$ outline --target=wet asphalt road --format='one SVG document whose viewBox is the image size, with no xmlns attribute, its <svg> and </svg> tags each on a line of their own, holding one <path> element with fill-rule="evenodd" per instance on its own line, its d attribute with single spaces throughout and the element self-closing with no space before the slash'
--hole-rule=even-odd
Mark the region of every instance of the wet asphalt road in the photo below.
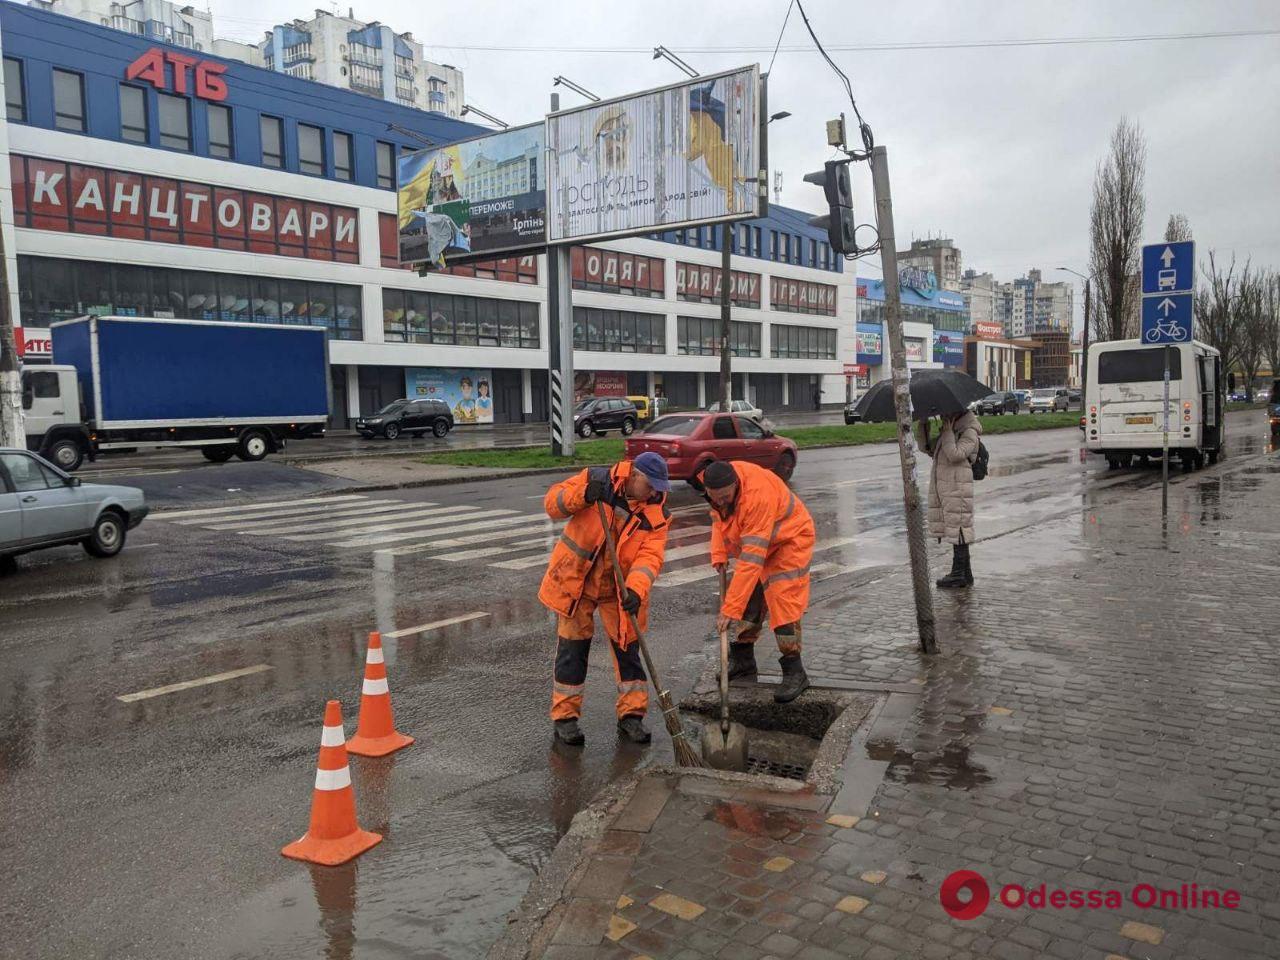
<svg viewBox="0 0 1280 960">
<path fill-rule="evenodd" d="M 116 560 L 95 562 L 74 547 L 28 556 L 0 585 L 0 818 L 2 957 L 465 957 L 482 955 L 572 817 L 606 781 L 671 751 L 657 716 L 652 750 L 618 745 L 613 730 L 613 677 L 608 655 L 597 649 L 588 681 L 583 752 L 553 748 L 546 716 L 555 630 L 535 598 L 547 533 L 540 529 L 541 495 L 552 478 L 541 476 L 366 495 L 343 503 L 342 531 L 314 533 L 310 499 L 333 496 L 334 480 L 269 462 L 138 476 L 157 507 Z M 979 486 L 978 575 L 1030 576 L 1064 547 L 1053 531 L 1097 502 L 1159 496 L 1159 468 L 1109 473 L 1096 457 L 1083 462 L 1074 429 L 989 437 L 993 475 Z M 347 868 L 311 868 L 279 857 L 279 848 L 305 830 L 324 700 L 341 699 L 348 732 L 354 731 L 366 632 L 391 633 L 472 614 L 485 616 L 385 641 L 397 725 L 418 743 L 390 759 L 351 759 L 361 823 L 387 839 Z M 896 447 L 881 446 L 802 452 L 794 484 L 819 523 L 814 598 L 842 595 L 856 623 L 858 591 L 874 589 L 878 568 L 906 561 Z M 708 654 L 715 581 L 706 575 L 705 512 L 689 491 L 679 489 L 668 567 L 652 611 L 652 649 L 677 697 L 688 687 Z M 1233 458 L 1264 456 L 1263 419 L 1253 411 L 1230 419 Z M 125 704 L 117 696 L 261 664 L 253 675 Z M 407 531 L 363 514 L 420 511 L 422 526 Z M 467 511 L 511 522 L 502 528 L 472 527 Z M 176 510 L 222 510 L 178 517 Z"/>
</svg>

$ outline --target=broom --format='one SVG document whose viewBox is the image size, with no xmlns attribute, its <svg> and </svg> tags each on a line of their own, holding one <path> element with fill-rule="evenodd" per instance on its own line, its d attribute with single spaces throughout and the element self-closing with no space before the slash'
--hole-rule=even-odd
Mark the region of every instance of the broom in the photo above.
<svg viewBox="0 0 1280 960">
<path fill-rule="evenodd" d="M 672 739 L 675 757 L 678 764 L 685 767 L 703 767 L 704 763 L 687 739 L 669 692 L 661 687 L 655 668 L 643 636 L 633 615 L 623 610 L 635 634 L 649 679 L 653 685 L 663 716 L 665 726 Z M 625 580 L 621 570 L 611 526 L 603 503 L 597 500 L 597 506 L 618 590 L 622 591 Z"/>
</svg>

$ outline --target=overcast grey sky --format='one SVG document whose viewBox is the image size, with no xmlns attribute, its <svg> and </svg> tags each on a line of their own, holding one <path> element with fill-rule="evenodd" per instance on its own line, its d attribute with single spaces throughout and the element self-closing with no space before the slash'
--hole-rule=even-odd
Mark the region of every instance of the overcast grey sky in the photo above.
<svg viewBox="0 0 1280 960">
<path fill-rule="evenodd" d="M 1256 37 L 1074 45 L 833 53 L 853 83 L 859 107 L 889 154 L 900 248 L 912 237 L 943 234 L 961 246 L 966 267 L 991 271 L 1006 281 L 1037 265 L 1048 274 L 1060 264 L 1082 269 L 1087 258 L 1087 223 L 1092 175 L 1117 119 L 1126 114 L 1140 121 L 1148 140 L 1146 237 L 1158 241 L 1171 211 L 1188 214 L 1202 255 L 1210 246 L 1280 268 L 1280 35 Z M 410 31 L 428 47 L 428 56 L 464 69 L 467 100 L 514 125 L 542 117 L 557 73 L 607 97 L 677 81 L 681 74 L 646 51 L 663 43 L 705 73 L 768 59 L 789 3 L 660 0 L 631 3 L 478 1 L 421 5 L 364 0 L 354 7 L 355 16 Z M 1134 35 L 1280 29 L 1280 4 L 1273 0 L 1098 0 L 958 3 L 934 0 L 900 4 L 806 0 L 805 8 L 824 45 Z M 803 22 L 793 10 L 770 82 L 770 109 L 794 114 L 771 126 L 771 166 L 784 174 L 783 203 L 817 212 L 823 208 L 820 191 L 800 178 L 832 155 L 824 140 L 824 121 L 849 107 L 837 78 L 812 49 Z M 256 42 L 272 24 L 312 14 L 302 0 L 211 0 L 217 34 Z M 859 221 L 872 221 L 869 171 L 854 167 Z M 539 51 L 484 50 L 494 46 L 559 48 Z M 878 276 L 871 264 L 859 264 L 859 275 Z"/>
</svg>

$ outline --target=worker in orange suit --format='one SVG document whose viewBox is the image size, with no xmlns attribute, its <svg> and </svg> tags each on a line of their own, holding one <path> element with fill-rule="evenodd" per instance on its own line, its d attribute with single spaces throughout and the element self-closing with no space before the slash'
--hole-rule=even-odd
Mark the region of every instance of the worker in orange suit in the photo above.
<svg viewBox="0 0 1280 960">
<path fill-rule="evenodd" d="M 644 722 L 648 707 L 647 679 L 640 657 L 634 629 L 623 614 L 633 615 L 640 630 L 646 629 L 649 597 L 664 560 L 670 513 L 665 503 L 670 484 L 666 462 L 658 453 L 644 452 L 633 461 L 623 461 L 611 467 L 591 467 L 549 489 L 544 499 L 545 510 L 553 520 L 569 520 L 552 552 L 538 599 L 558 615 L 558 644 L 555 662 L 551 715 L 557 740 L 576 747 L 585 742 L 579 723 L 595 614 L 599 613 L 613 656 L 617 686 L 616 711 L 620 736 L 634 743 L 649 743 L 652 737 Z M 625 583 L 617 584 L 597 505 L 603 503 L 609 518 Z"/>
<path fill-rule="evenodd" d="M 712 508 L 711 562 L 718 571 L 726 570 L 730 557 L 737 560 L 719 614 L 718 629 L 739 629 L 730 648 L 729 679 L 757 675 L 754 647 L 766 619 L 771 623 L 780 654 L 782 680 L 773 697 L 778 704 L 792 701 L 810 686 L 801 659 L 802 637 L 801 621 L 808 604 L 810 584 L 809 569 L 815 541 L 814 523 L 803 503 L 775 473 L 750 463 L 715 461 L 699 477 Z"/>
</svg>

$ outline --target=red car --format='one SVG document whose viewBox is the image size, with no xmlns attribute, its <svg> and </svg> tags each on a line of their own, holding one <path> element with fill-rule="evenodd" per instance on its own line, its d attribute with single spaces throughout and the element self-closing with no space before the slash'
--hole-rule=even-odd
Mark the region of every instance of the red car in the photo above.
<svg viewBox="0 0 1280 960">
<path fill-rule="evenodd" d="M 630 460 L 647 451 L 657 452 L 666 460 L 671 478 L 688 480 L 713 460 L 748 461 L 772 470 L 785 480 L 789 480 L 797 462 L 797 446 L 792 440 L 775 435 L 772 431 L 745 416 L 719 413 L 692 412 L 665 415 L 643 431 L 626 439 L 625 456 Z"/>
</svg>

